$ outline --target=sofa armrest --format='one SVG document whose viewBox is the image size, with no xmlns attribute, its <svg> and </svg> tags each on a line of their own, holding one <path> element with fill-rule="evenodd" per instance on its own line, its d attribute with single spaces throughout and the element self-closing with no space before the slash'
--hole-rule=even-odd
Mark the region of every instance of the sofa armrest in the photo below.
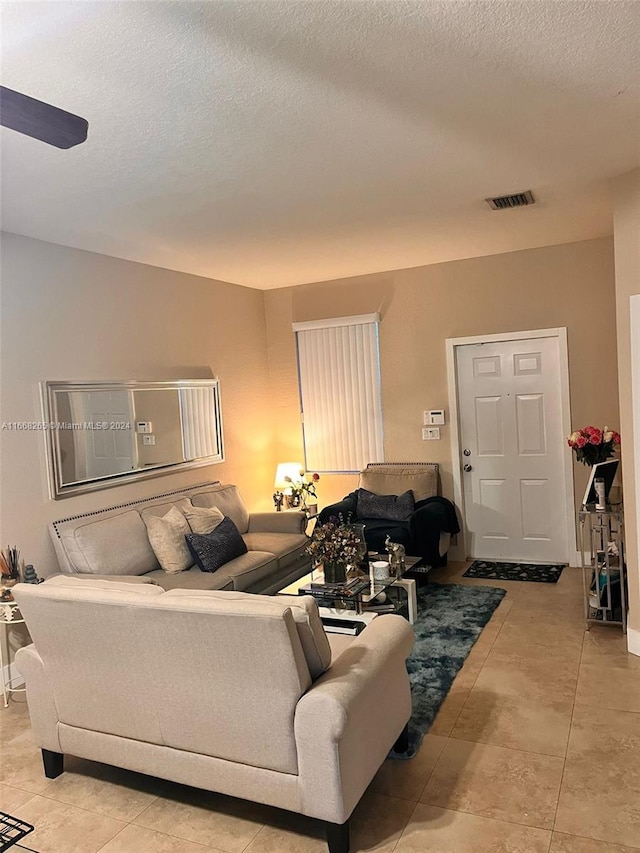
<svg viewBox="0 0 640 853">
<path fill-rule="evenodd" d="M 426 559 L 429 565 L 436 567 L 447 563 L 442 559 L 447 551 L 451 535 L 459 532 L 459 526 L 454 505 L 444 497 L 434 497 L 421 502 L 410 518 L 409 525 L 412 542 L 416 554 Z"/>
<path fill-rule="evenodd" d="M 414 633 L 408 622 L 398 615 L 378 616 L 336 659 L 327 672 L 316 681 L 297 704 L 294 725 L 298 756 L 301 809 L 304 814 L 340 824 L 347 819 L 408 721 L 411 713 L 411 691 L 405 662 L 413 645 Z"/>
<path fill-rule="evenodd" d="M 357 496 L 356 491 L 348 495 L 341 501 L 323 508 L 318 517 L 318 522 L 321 524 L 327 523 L 331 517 L 342 517 L 345 523 L 356 522 Z"/>
<path fill-rule="evenodd" d="M 279 512 L 266 512 L 252 513 L 249 518 L 249 524 L 248 533 L 261 533 L 265 532 L 274 533 L 304 533 L 307 523 L 307 516 L 302 512 L 287 512 L 283 511 Z"/>
<path fill-rule="evenodd" d="M 34 645 L 31 644 L 17 650 L 15 656 L 15 663 L 20 673 L 25 678 L 30 719 L 36 743 L 39 748 L 61 753 L 63 751 L 60 744 L 58 733 L 58 715 L 53 690 L 42 660 Z"/>
</svg>

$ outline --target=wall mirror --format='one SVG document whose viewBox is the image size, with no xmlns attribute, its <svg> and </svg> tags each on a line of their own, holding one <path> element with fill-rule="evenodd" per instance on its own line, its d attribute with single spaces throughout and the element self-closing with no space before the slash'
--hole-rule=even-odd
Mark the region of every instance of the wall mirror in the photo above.
<svg viewBox="0 0 640 853">
<path fill-rule="evenodd" d="M 213 379 L 164 382 L 43 382 L 43 405 L 52 498 L 57 499 L 174 471 L 223 461 L 222 427 L 218 381 Z"/>
</svg>

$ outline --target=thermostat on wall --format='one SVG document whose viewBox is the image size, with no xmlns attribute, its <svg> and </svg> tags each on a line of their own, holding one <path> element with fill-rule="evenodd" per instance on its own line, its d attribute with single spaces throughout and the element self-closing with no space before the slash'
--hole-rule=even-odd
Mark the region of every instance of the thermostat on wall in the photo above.
<svg viewBox="0 0 640 853">
<path fill-rule="evenodd" d="M 423 414 L 425 419 L 423 421 L 424 425 L 445 425 L 445 411 L 440 409 L 441 410 L 425 410 Z"/>
<path fill-rule="evenodd" d="M 148 434 L 152 433 L 152 423 L 149 421 L 140 421 L 136 423 L 136 429 L 137 433 L 142 434 Z"/>
</svg>

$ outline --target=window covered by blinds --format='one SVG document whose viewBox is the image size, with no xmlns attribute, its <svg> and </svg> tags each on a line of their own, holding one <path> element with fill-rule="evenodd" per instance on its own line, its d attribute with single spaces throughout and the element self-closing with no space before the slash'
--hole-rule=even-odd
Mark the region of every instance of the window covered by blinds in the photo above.
<svg viewBox="0 0 640 853">
<path fill-rule="evenodd" d="M 306 466 L 307 470 L 323 472 L 357 472 L 369 462 L 383 461 L 383 444 L 378 331 L 378 314 L 371 314 L 294 324 L 297 345 L 298 367 Z"/>
<path fill-rule="evenodd" d="M 217 385 L 213 387 L 199 387 L 182 388 L 178 390 L 182 428 L 183 455 L 186 461 L 193 460 L 204 457 L 216 457 L 222 460 L 222 440 L 218 389 Z"/>
</svg>

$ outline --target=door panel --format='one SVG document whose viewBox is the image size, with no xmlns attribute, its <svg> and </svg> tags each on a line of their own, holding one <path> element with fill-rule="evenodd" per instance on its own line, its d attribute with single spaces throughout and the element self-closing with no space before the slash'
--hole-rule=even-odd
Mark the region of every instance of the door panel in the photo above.
<svg viewBox="0 0 640 853">
<path fill-rule="evenodd" d="M 516 412 L 518 439 L 518 455 L 546 454 L 544 400 L 543 395 L 539 394 L 516 395 Z"/>
<path fill-rule="evenodd" d="M 501 397 L 481 397 L 475 400 L 476 414 L 476 430 L 479 455 L 503 455 L 504 451 L 502 404 Z"/>
<path fill-rule="evenodd" d="M 550 529 L 548 507 L 548 480 L 521 480 L 520 487 L 522 519 L 522 532 L 525 539 L 549 540 L 550 536 Z"/>
<path fill-rule="evenodd" d="M 507 509 L 508 499 L 506 493 L 506 484 L 504 480 L 486 479 L 480 481 L 480 502 L 484 532 L 485 537 L 503 539 L 508 538 L 508 532 L 505 523 L 507 519 Z"/>
<path fill-rule="evenodd" d="M 470 452 L 459 461 L 469 469 L 462 473 L 468 538 L 468 555 L 473 558 L 562 562 L 568 558 L 565 485 L 563 461 L 565 446 L 561 417 L 562 403 L 558 337 L 551 337 L 460 346 L 456 348 L 456 364 L 459 405 L 461 447 Z"/>
</svg>

